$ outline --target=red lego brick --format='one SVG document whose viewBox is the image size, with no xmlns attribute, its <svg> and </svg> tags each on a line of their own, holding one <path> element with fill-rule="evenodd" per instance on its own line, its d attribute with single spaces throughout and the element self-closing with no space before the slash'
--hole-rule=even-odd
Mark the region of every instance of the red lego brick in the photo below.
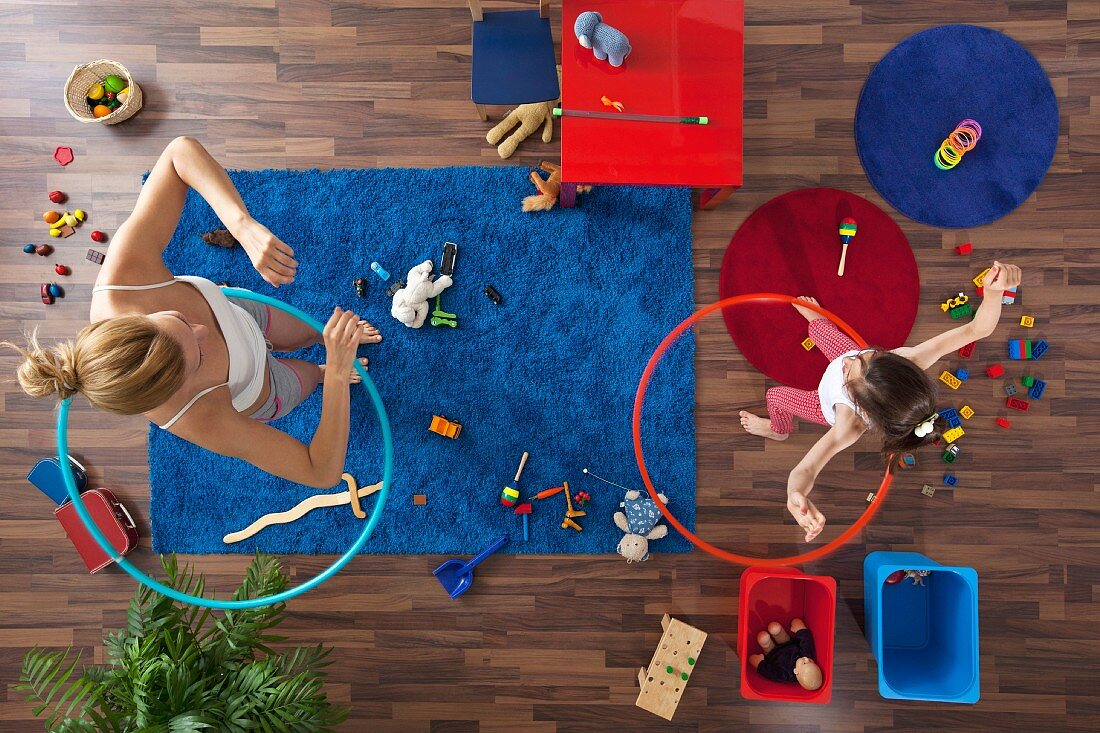
<svg viewBox="0 0 1100 733">
<path fill-rule="evenodd" d="M 997 418 L 995 421 L 997 425 L 1005 429 L 1008 429 L 1012 426 L 1009 420 L 1005 418 Z"/>
<path fill-rule="evenodd" d="M 1002 376 L 1005 372 L 1003 366 L 999 364 L 994 364 L 988 366 L 986 370 L 986 375 L 992 378 L 996 378 Z"/>
<path fill-rule="evenodd" d="M 956 253 L 959 255 L 964 255 L 972 253 L 972 244 L 968 242 L 963 244 L 955 246 Z"/>
<path fill-rule="evenodd" d="M 958 353 L 960 357 L 969 359 L 973 354 L 976 344 L 975 342 L 971 342 L 960 349 Z"/>
<path fill-rule="evenodd" d="M 1009 397 L 1006 401 L 1006 406 L 1012 409 L 1018 410 L 1024 412 L 1028 411 L 1029 403 L 1021 399 L 1013 397 Z"/>
</svg>

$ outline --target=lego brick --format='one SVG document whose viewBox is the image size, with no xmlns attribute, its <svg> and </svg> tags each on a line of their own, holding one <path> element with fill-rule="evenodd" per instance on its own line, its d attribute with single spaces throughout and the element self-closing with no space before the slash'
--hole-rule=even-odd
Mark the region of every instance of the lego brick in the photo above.
<svg viewBox="0 0 1100 733">
<path fill-rule="evenodd" d="M 960 349 L 958 353 L 960 357 L 969 359 L 973 354 L 976 344 L 975 342 L 971 342 Z"/>
<path fill-rule="evenodd" d="M 967 304 L 970 298 L 962 292 L 959 292 L 957 296 L 953 296 L 946 299 L 940 306 L 942 312 L 947 312 L 953 309 L 961 307 Z"/>
<path fill-rule="evenodd" d="M 949 372 L 945 371 L 940 375 L 939 380 L 945 383 L 953 390 L 957 390 L 962 382 Z"/>
<path fill-rule="evenodd" d="M 969 374 L 968 370 L 964 369 L 958 369 L 955 374 L 956 378 L 961 381 L 965 381 L 969 379 Z"/>
<path fill-rule="evenodd" d="M 955 408 L 945 408 L 937 413 L 946 420 L 950 420 L 954 417 L 958 417 L 959 413 Z"/>
<path fill-rule="evenodd" d="M 933 486 L 925 484 L 922 488 L 922 494 L 929 497 L 933 497 L 935 492 L 935 488 Z"/>
<path fill-rule="evenodd" d="M 943 482 L 945 485 L 953 487 L 957 485 L 957 478 L 954 474 L 946 473 L 943 478 Z"/>
<path fill-rule="evenodd" d="M 427 501 L 426 495 L 422 494 L 413 494 L 413 504 L 419 506 L 426 505 Z"/>
<path fill-rule="evenodd" d="M 1029 388 L 1033 386 L 1036 381 L 1034 377 L 1028 376 L 1026 375 L 1021 377 L 1021 384 L 1025 387 Z"/>
<path fill-rule="evenodd" d="M 986 375 L 992 378 L 996 378 L 1002 376 L 1005 372 L 1003 366 L 999 364 L 991 364 L 986 369 Z"/>
<path fill-rule="evenodd" d="M 952 464 L 956 461 L 956 454 L 946 450 L 942 456 L 942 459 L 945 463 Z"/>
<path fill-rule="evenodd" d="M 982 288 L 984 284 L 984 279 L 985 275 L 989 272 L 990 268 L 986 268 L 977 276 L 973 280 L 974 285 L 979 288 Z"/>
<path fill-rule="evenodd" d="M 810 338 L 808 337 L 801 342 L 802 347 L 807 351 L 811 351 L 815 346 L 815 342 Z"/>
<path fill-rule="evenodd" d="M 866 500 L 869 503 L 873 502 L 875 498 L 875 494 L 872 492 L 867 495 Z"/>
<path fill-rule="evenodd" d="M 1049 343 L 1044 340 L 1040 340 L 1035 342 L 1031 349 L 1031 358 L 1036 359 L 1040 359 L 1045 354 L 1049 347 Z"/>
<path fill-rule="evenodd" d="M 968 405 L 964 405 L 959 411 L 959 415 L 964 419 L 969 420 L 975 414 L 973 409 Z"/>
<path fill-rule="evenodd" d="M 958 245 L 955 248 L 956 253 L 959 255 L 964 255 L 972 253 L 972 243 L 966 241 L 966 243 Z"/>
<path fill-rule="evenodd" d="M 1029 404 L 1024 400 L 1013 397 L 1009 397 L 1006 401 L 1006 407 L 1024 412 L 1028 411 Z"/>
<path fill-rule="evenodd" d="M 1004 387 L 1005 394 L 1011 397 L 1016 394 L 1018 390 L 1014 384 L 1009 384 Z"/>
<path fill-rule="evenodd" d="M 1034 326 L 1035 322 L 1034 317 L 1026 315 L 1021 317 L 1020 326 L 1030 328 Z"/>
<path fill-rule="evenodd" d="M 971 306 L 967 304 L 952 309 L 948 312 L 951 318 L 956 320 L 971 314 L 973 312 Z"/>
<path fill-rule="evenodd" d="M 1046 388 L 1046 382 L 1043 380 L 1036 380 L 1034 384 L 1029 391 L 1029 397 L 1034 400 L 1037 400 L 1041 398 Z"/>
<path fill-rule="evenodd" d="M 962 427 L 955 427 L 943 433 L 942 437 L 947 443 L 951 443 L 960 438 L 965 434 Z"/>
<path fill-rule="evenodd" d="M 1014 304 L 1018 296 L 1019 287 L 1015 289 L 1011 289 L 1005 290 L 1002 294 L 1002 304 L 1009 305 Z"/>
<path fill-rule="evenodd" d="M 1008 419 L 999 417 L 994 421 L 997 425 L 1005 429 L 1009 429 L 1011 427 L 1011 423 Z"/>
<path fill-rule="evenodd" d="M 957 414 L 950 417 L 946 418 L 949 428 L 956 428 L 962 425 L 961 418 Z"/>
<path fill-rule="evenodd" d="M 1031 340 L 1010 340 L 1008 343 L 1008 353 L 1010 359 L 1017 360 L 1024 360 L 1033 358 L 1033 349 Z"/>
</svg>

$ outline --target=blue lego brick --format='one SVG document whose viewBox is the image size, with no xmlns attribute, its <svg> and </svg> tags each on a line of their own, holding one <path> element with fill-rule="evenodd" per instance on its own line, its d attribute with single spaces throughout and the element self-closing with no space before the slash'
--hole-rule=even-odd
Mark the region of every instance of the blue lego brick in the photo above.
<svg viewBox="0 0 1100 733">
<path fill-rule="evenodd" d="M 957 478 L 954 474 L 948 473 L 943 476 L 943 482 L 945 485 L 953 487 L 957 485 Z"/>
<path fill-rule="evenodd" d="M 962 422 L 961 417 L 954 415 L 947 418 L 947 422 L 950 428 L 956 428 L 961 426 Z"/>
<path fill-rule="evenodd" d="M 1041 398 L 1046 388 L 1046 381 L 1037 379 L 1029 391 L 1029 397 L 1032 399 L 1037 400 Z"/>
<path fill-rule="evenodd" d="M 1044 340 L 1039 340 L 1032 345 L 1032 359 L 1040 359 L 1049 348 L 1049 344 Z"/>
<path fill-rule="evenodd" d="M 969 372 L 965 369 L 958 369 L 955 374 L 956 378 L 960 380 L 960 381 L 964 381 L 968 380 L 969 376 Z"/>
</svg>

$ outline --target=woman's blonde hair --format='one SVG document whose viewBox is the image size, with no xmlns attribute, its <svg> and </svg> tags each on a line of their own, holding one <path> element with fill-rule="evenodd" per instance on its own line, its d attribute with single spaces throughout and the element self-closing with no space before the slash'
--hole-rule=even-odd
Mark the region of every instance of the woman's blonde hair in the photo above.
<svg viewBox="0 0 1100 733">
<path fill-rule="evenodd" d="M 62 400 L 80 391 L 95 407 L 117 414 L 130 415 L 147 412 L 165 403 L 183 385 L 186 375 L 183 349 L 178 341 L 158 328 L 151 317 L 136 314 L 119 316 L 94 323 L 81 330 L 75 341 L 62 341 L 50 347 L 42 347 L 37 340 L 37 330 L 29 335 L 26 348 L 7 342 L 1 344 L 19 351 L 23 358 L 17 373 L 18 381 L 25 392 L 35 398 L 56 395 Z"/>
</svg>

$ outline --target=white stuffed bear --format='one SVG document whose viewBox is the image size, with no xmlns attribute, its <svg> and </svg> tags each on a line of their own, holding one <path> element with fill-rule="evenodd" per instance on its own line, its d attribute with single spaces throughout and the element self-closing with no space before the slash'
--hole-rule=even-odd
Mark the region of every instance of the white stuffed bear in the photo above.
<svg viewBox="0 0 1100 733">
<path fill-rule="evenodd" d="M 452 278 L 444 274 L 434 281 L 430 280 L 433 269 L 433 260 L 428 260 L 410 269 L 408 273 L 405 287 L 394 293 L 391 310 L 392 316 L 405 325 L 411 328 L 420 328 L 424 323 L 429 312 L 428 300 L 435 297 L 452 284 Z"/>
<path fill-rule="evenodd" d="M 662 514 L 655 503 L 647 494 L 643 499 L 639 491 L 631 490 L 626 493 L 624 502 L 620 504 L 624 511 L 616 512 L 613 517 L 615 523 L 625 534 L 618 546 L 618 552 L 629 562 L 641 562 L 648 559 L 648 541 L 665 537 L 669 531 L 666 525 L 656 525 Z M 668 499 L 662 494 L 657 494 L 663 504 L 668 504 Z"/>
</svg>

